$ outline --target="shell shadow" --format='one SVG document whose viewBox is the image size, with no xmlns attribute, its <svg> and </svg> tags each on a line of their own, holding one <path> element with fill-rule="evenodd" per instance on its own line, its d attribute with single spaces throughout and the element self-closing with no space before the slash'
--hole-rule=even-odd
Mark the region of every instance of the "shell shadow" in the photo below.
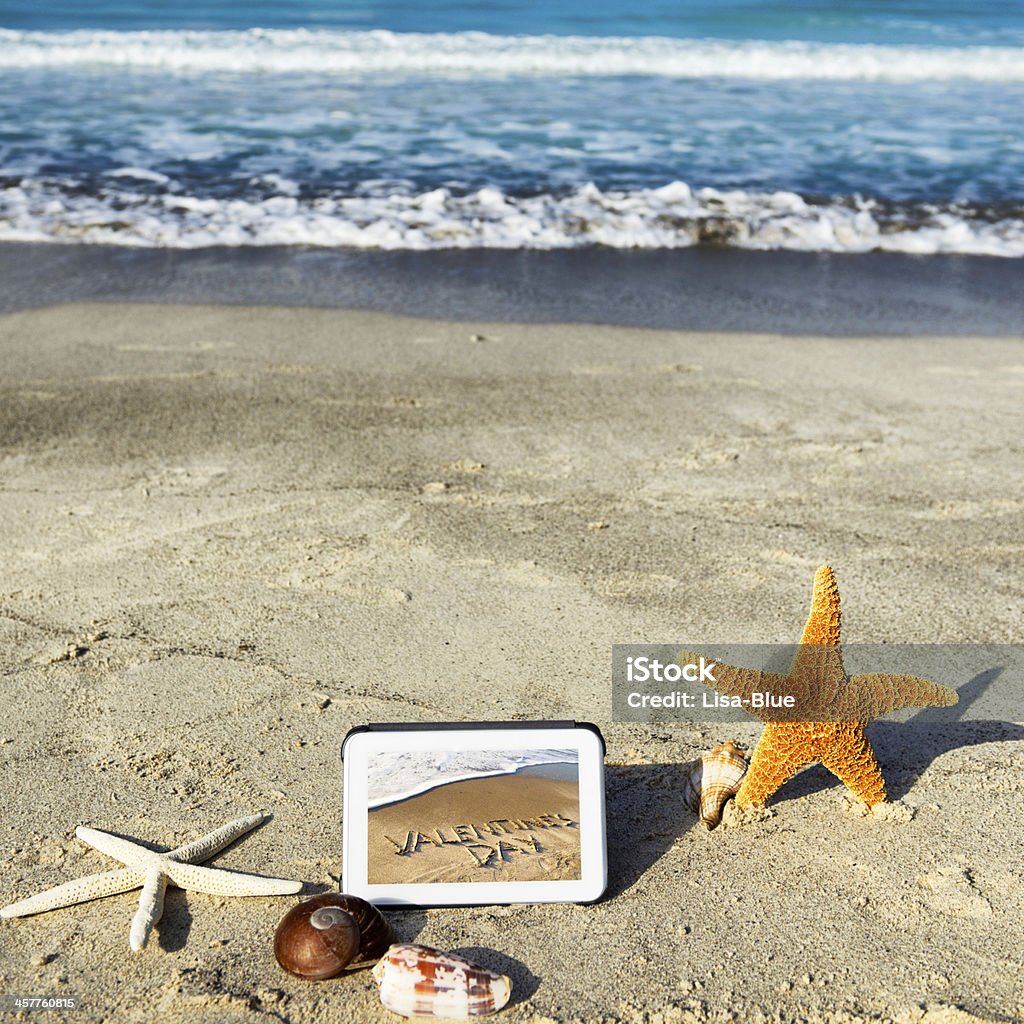
<svg viewBox="0 0 1024 1024">
<path fill-rule="evenodd" d="M 696 815 L 685 807 L 681 794 L 684 780 L 691 762 L 677 763 L 609 766 L 606 771 L 606 814 L 609 875 L 607 888 L 602 899 L 611 899 L 627 890 L 689 830 L 697 823 Z"/>
<path fill-rule="evenodd" d="M 539 988 L 541 978 L 533 973 L 521 961 L 487 947 L 470 946 L 457 948 L 452 952 L 488 969 L 509 977 L 512 983 L 512 993 L 509 1005 L 513 1005 L 526 1000 L 533 996 Z"/>
<path fill-rule="evenodd" d="M 415 943 L 420 933 L 425 927 L 427 920 L 426 910 L 419 908 L 411 907 L 393 908 L 382 904 L 379 909 L 391 927 L 394 943 Z"/>
<path fill-rule="evenodd" d="M 1009 721 L 967 718 L 969 711 L 1003 672 L 1003 666 L 994 666 L 979 673 L 957 689 L 961 701 L 953 708 L 923 709 L 903 722 L 882 720 L 871 723 L 866 731 L 886 780 L 889 800 L 899 800 L 908 794 L 919 776 L 939 757 L 953 750 L 992 742 L 1024 740 L 1024 726 Z M 779 803 L 843 785 L 832 774 L 819 765 L 800 773 L 782 787 L 770 803 Z"/>
</svg>

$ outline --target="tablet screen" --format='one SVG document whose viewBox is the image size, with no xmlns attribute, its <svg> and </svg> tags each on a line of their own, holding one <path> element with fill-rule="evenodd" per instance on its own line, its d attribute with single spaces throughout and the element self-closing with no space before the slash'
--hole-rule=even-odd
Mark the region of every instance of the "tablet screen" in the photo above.
<svg viewBox="0 0 1024 1024">
<path fill-rule="evenodd" d="M 596 898 L 604 888 L 603 747 L 597 734 L 587 728 L 446 730 L 442 725 L 435 730 L 357 732 L 345 743 L 344 885 L 347 892 L 378 900 L 425 904 L 581 900 Z"/>
</svg>

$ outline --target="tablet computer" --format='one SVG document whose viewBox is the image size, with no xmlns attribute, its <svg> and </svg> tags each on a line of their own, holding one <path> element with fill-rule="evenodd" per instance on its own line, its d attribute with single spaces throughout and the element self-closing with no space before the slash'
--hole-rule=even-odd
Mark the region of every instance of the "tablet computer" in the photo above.
<svg viewBox="0 0 1024 1024">
<path fill-rule="evenodd" d="M 342 890 L 378 904 L 430 906 L 554 902 L 590 902 L 599 899 L 607 884 L 603 738 L 595 725 L 571 722 L 507 722 L 499 723 L 396 723 L 361 726 L 349 732 L 342 746 L 344 773 Z"/>
</svg>

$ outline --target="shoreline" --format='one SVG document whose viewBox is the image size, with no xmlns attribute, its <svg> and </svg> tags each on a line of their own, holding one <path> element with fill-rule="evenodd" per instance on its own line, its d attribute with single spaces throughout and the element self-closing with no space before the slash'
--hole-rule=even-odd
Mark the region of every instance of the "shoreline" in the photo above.
<svg viewBox="0 0 1024 1024">
<path fill-rule="evenodd" d="M 417 788 L 397 796 L 384 798 L 383 802 L 376 803 L 371 800 L 367 806 L 370 811 L 376 811 L 430 792 L 434 790 L 457 782 L 516 776 L 540 776 L 545 778 L 558 779 L 564 774 L 566 767 L 570 770 L 572 779 L 578 776 L 577 762 L 539 762 L 541 763 L 522 766 L 509 770 L 496 770 L 488 772 L 478 772 L 425 784 L 423 788 Z M 552 770 L 551 765 L 560 765 L 559 769 Z"/>
<path fill-rule="evenodd" d="M 997 257 L 761 252 L 707 248 L 656 251 L 578 250 L 369 251 L 266 247 L 165 250 L 89 245 L 0 242 L 0 313 L 83 301 L 104 302 L 249 305 L 254 304 L 374 311 L 438 320 L 516 323 L 586 323 L 645 328 L 807 336 L 1019 336 L 1024 330 L 1024 261 Z"/>
</svg>

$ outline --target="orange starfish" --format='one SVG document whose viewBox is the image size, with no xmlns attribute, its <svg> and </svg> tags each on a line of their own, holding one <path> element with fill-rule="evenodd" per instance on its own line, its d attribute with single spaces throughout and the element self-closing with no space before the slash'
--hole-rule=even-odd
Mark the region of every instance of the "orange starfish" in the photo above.
<svg viewBox="0 0 1024 1024">
<path fill-rule="evenodd" d="M 788 676 L 716 663 L 713 687 L 725 694 L 747 700 L 756 691 L 795 696 L 795 711 L 804 721 L 784 721 L 787 712 L 750 709 L 766 723 L 734 802 L 738 808 L 760 807 L 796 772 L 818 761 L 839 778 L 855 796 L 871 807 L 886 800 L 885 781 L 864 731 L 866 724 L 884 714 L 901 708 L 950 706 L 958 703 L 958 695 L 951 689 L 914 676 L 881 674 L 848 676 L 844 670 L 840 642 L 840 600 L 832 567 L 824 565 L 816 571 L 811 611 Z M 685 651 L 679 661 L 690 658 Z"/>
</svg>

